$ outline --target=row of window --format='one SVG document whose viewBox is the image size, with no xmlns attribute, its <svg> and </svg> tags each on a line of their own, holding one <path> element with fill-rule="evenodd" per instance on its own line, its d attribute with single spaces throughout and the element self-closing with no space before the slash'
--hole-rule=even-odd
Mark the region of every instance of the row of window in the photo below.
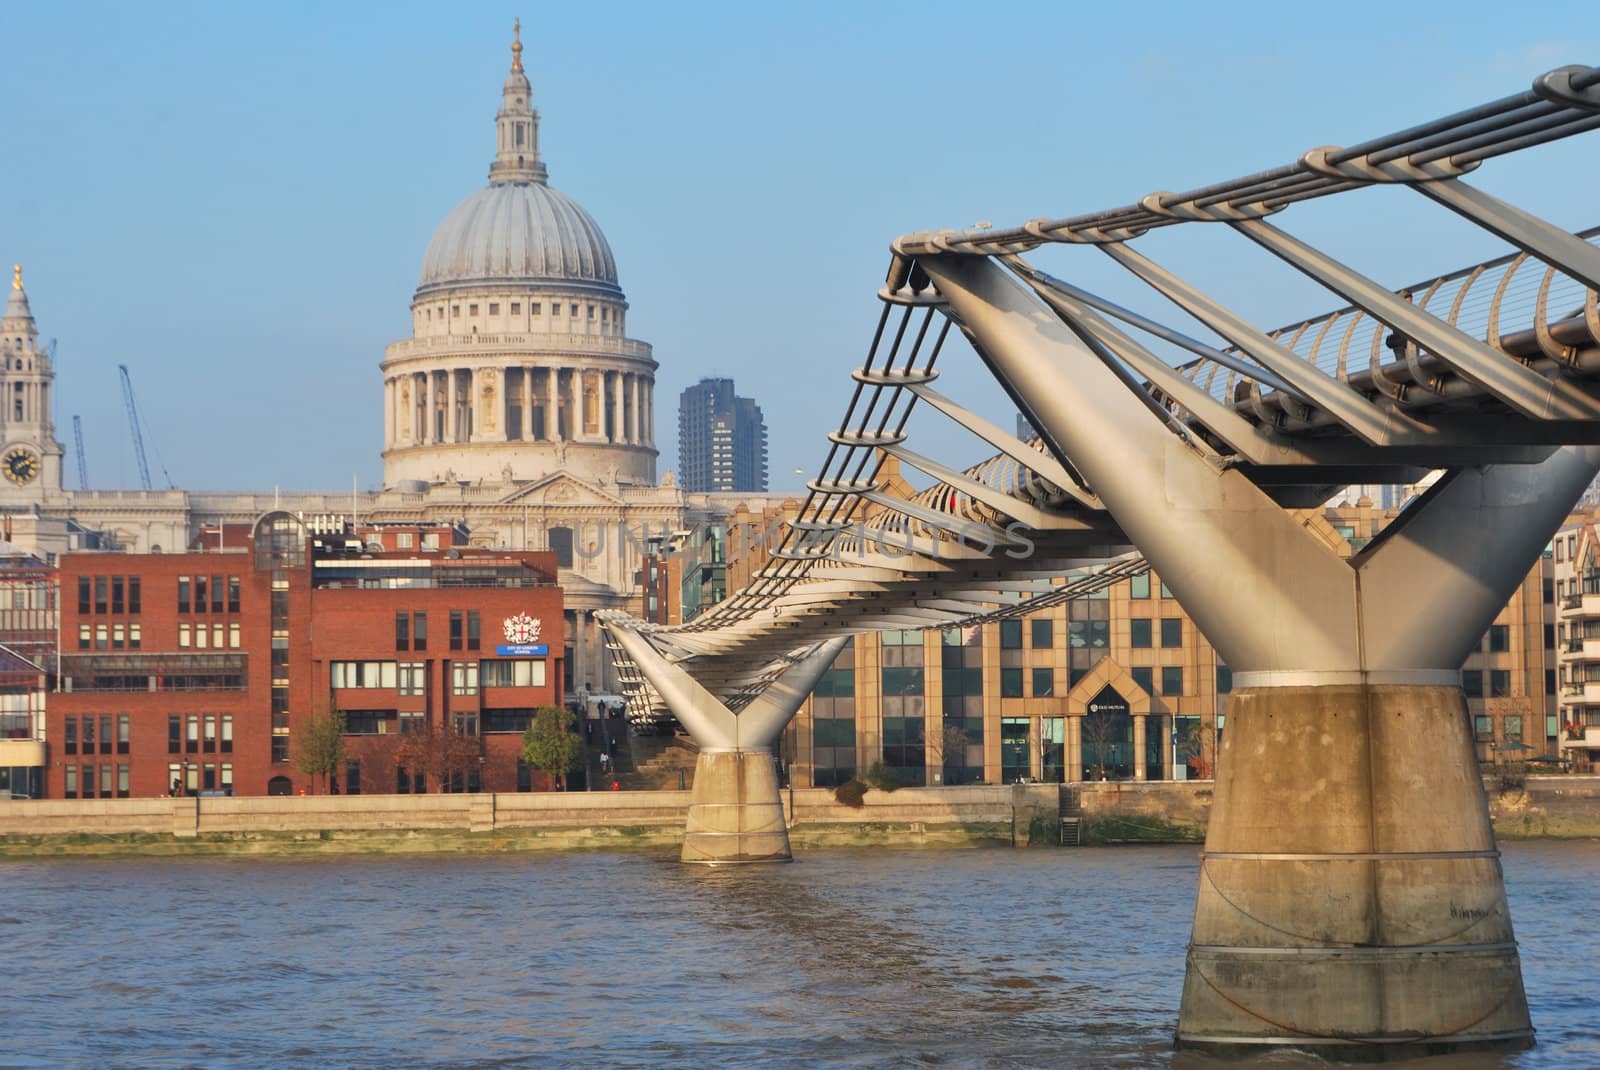
<svg viewBox="0 0 1600 1070">
<path fill-rule="evenodd" d="M 130 714 L 123 713 L 115 715 L 106 714 L 67 715 L 63 722 L 63 754 L 68 755 L 90 755 L 98 753 L 104 755 L 129 753 L 131 734 Z"/>
<path fill-rule="evenodd" d="M 168 720 L 168 753 L 232 753 L 234 740 L 234 716 L 230 714 L 192 714 L 170 714 Z"/>
<path fill-rule="evenodd" d="M 1110 644 L 1110 620 L 1073 620 L 1068 622 L 1068 647 L 1106 649 Z M 1005 650 L 1023 649 L 1023 621 L 1019 619 L 1001 620 L 999 627 L 1000 649 Z M 1136 648 L 1151 648 L 1155 622 L 1149 617 L 1133 617 L 1130 621 L 1130 644 Z M 1053 645 L 1053 621 L 1048 618 L 1029 620 L 1032 649 L 1050 649 Z M 1161 647 L 1181 647 L 1183 643 L 1183 618 L 1160 618 Z M 1146 575 L 1144 597 L 1148 597 L 1148 575 Z"/>
<path fill-rule="evenodd" d="M 130 772 L 128 763 L 85 763 L 63 765 L 63 794 L 66 799 L 87 798 L 128 798 L 130 793 Z"/>
<path fill-rule="evenodd" d="M 179 576 L 177 584 L 177 607 L 179 613 L 240 613 L 241 587 L 240 577 L 236 575 Z"/>
<path fill-rule="evenodd" d="M 348 709 L 340 711 L 345 721 L 345 734 L 349 736 L 363 736 L 407 734 L 425 731 L 428 720 L 426 712 L 389 709 Z M 455 731 L 461 735 L 476 736 L 481 730 L 483 734 L 520 734 L 525 732 L 533 716 L 533 709 L 524 707 L 475 711 L 460 711 L 454 714 L 452 723 Z"/>
<path fill-rule="evenodd" d="M 400 695 L 426 695 L 426 662 L 364 661 L 335 661 L 330 663 L 331 687 L 335 689 L 378 689 L 397 688 Z M 480 687 L 542 687 L 546 685 L 546 661 L 542 659 L 495 659 L 491 660 L 458 662 L 452 664 L 452 692 L 457 695 L 475 695 Z"/>
<path fill-rule="evenodd" d="M 100 614 L 139 614 L 141 610 L 141 581 L 139 577 L 107 576 L 80 576 L 77 581 L 78 611 L 79 615 Z"/>
<path fill-rule="evenodd" d="M 120 622 L 109 624 L 98 624 L 80 623 L 78 627 L 78 638 L 77 649 L 82 650 L 98 650 L 119 649 L 139 650 L 142 646 L 142 624 L 135 622 L 126 624 Z"/>
<path fill-rule="evenodd" d="M 530 302 L 528 308 L 529 315 L 537 317 L 543 314 L 543 302 Z M 570 301 L 567 305 L 569 318 L 579 318 L 581 304 Z M 598 319 L 603 323 L 611 323 L 610 308 L 601 304 Z M 522 301 L 509 302 L 509 315 L 522 316 Z M 501 314 L 501 303 L 487 301 L 488 315 L 497 316 Z M 468 302 L 466 315 L 473 317 L 480 315 L 480 303 Z M 551 317 L 562 316 L 562 303 L 553 301 L 549 304 Z M 585 307 L 585 318 L 592 321 L 596 319 L 596 304 L 589 303 Z M 462 306 L 458 303 L 450 305 L 450 318 L 457 319 L 462 315 Z M 435 309 L 425 308 L 425 322 L 431 322 Z M 436 313 L 441 320 L 445 319 L 445 306 L 439 305 Z M 620 313 L 617 318 L 620 323 Z"/>
<path fill-rule="evenodd" d="M 239 649 L 241 645 L 241 624 L 235 620 L 230 622 L 200 623 L 191 624 L 184 622 L 178 624 L 178 648 L 183 649 L 225 649 Z"/>
<path fill-rule="evenodd" d="M 201 791 L 218 791 L 231 792 L 234 785 L 234 771 L 232 762 L 169 762 L 168 779 L 172 795 L 194 794 Z"/>
</svg>

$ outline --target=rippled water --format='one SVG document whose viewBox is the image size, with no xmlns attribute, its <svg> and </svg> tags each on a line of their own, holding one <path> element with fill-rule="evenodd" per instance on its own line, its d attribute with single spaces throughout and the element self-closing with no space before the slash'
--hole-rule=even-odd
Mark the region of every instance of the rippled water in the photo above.
<svg viewBox="0 0 1600 1070">
<path fill-rule="evenodd" d="M 1232 1066 L 1170 1051 L 1198 869 L 1195 848 L 1127 848 L 1069 851 L 806 852 L 799 864 L 718 872 L 685 867 L 662 854 L 297 860 L 15 862 L 0 864 L 0 958 L 8 983 L 0 1067 L 146 1067 L 742 1067 L 751 1065 L 873 1067 Z M 1519 1056 L 1428 1059 L 1428 1068 L 1600 1066 L 1600 945 L 1593 907 L 1600 843 L 1507 844 L 1506 871 L 1540 1047 Z M 1296 1053 L 1275 1053 L 1250 1066 L 1317 1065 Z"/>
</svg>

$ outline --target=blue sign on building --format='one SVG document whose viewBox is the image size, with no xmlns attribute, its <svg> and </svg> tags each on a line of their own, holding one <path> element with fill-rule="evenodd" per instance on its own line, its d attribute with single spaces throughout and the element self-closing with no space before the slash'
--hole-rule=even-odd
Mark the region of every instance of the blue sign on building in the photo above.
<svg viewBox="0 0 1600 1070">
<path fill-rule="evenodd" d="M 497 645 L 496 654 L 503 656 L 548 656 L 548 646 L 543 644 L 537 645 L 519 644 L 521 645 Z"/>
</svg>

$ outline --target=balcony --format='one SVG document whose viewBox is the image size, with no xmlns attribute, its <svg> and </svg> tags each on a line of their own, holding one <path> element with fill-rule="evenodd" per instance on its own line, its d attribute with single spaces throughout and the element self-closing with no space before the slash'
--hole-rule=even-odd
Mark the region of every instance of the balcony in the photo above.
<svg viewBox="0 0 1600 1070">
<path fill-rule="evenodd" d="M 1581 701 L 1591 703 L 1600 703 L 1600 679 L 1590 681 L 1570 681 L 1560 685 L 1560 693 L 1563 700 Z"/>
<path fill-rule="evenodd" d="M 1560 615 L 1564 618 L 1581 619 L 1594 617 L 1600 619 L 1600 592 L 1586 593 L 1563 596 L 1560 601 Z M 1585 586 L 1590 585 L 1587 580 Z"/>
<path fill-rule="evenodd" d="M 1569 723 L 1563 726 L 1559 734 L 1559 744 L 1562 749 L 1600 749 L 1600 726 L 1583 726 Z"/>
</svg>

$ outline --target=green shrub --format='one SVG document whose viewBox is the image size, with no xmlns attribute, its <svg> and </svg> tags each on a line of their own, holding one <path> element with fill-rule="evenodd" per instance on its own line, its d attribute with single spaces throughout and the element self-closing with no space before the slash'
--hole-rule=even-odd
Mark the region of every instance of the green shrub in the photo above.
<svg viewBox="0 0 1600 1070">
<path fill-rule="evenodd" d="M 853 808 L 860 809 L 864 808 L 864 796 L 868 789 L 868 785 L 857 779 L 853 779 L 836 787 L 834 797 L 838 803 Z"/>
<path fill-rule="evenodd" d="M 904 785 L 896 772 L 878 759 L 869 769 L 865 776 L 866 785 L 885 792 L 893 792 Z"/>
</svg>

